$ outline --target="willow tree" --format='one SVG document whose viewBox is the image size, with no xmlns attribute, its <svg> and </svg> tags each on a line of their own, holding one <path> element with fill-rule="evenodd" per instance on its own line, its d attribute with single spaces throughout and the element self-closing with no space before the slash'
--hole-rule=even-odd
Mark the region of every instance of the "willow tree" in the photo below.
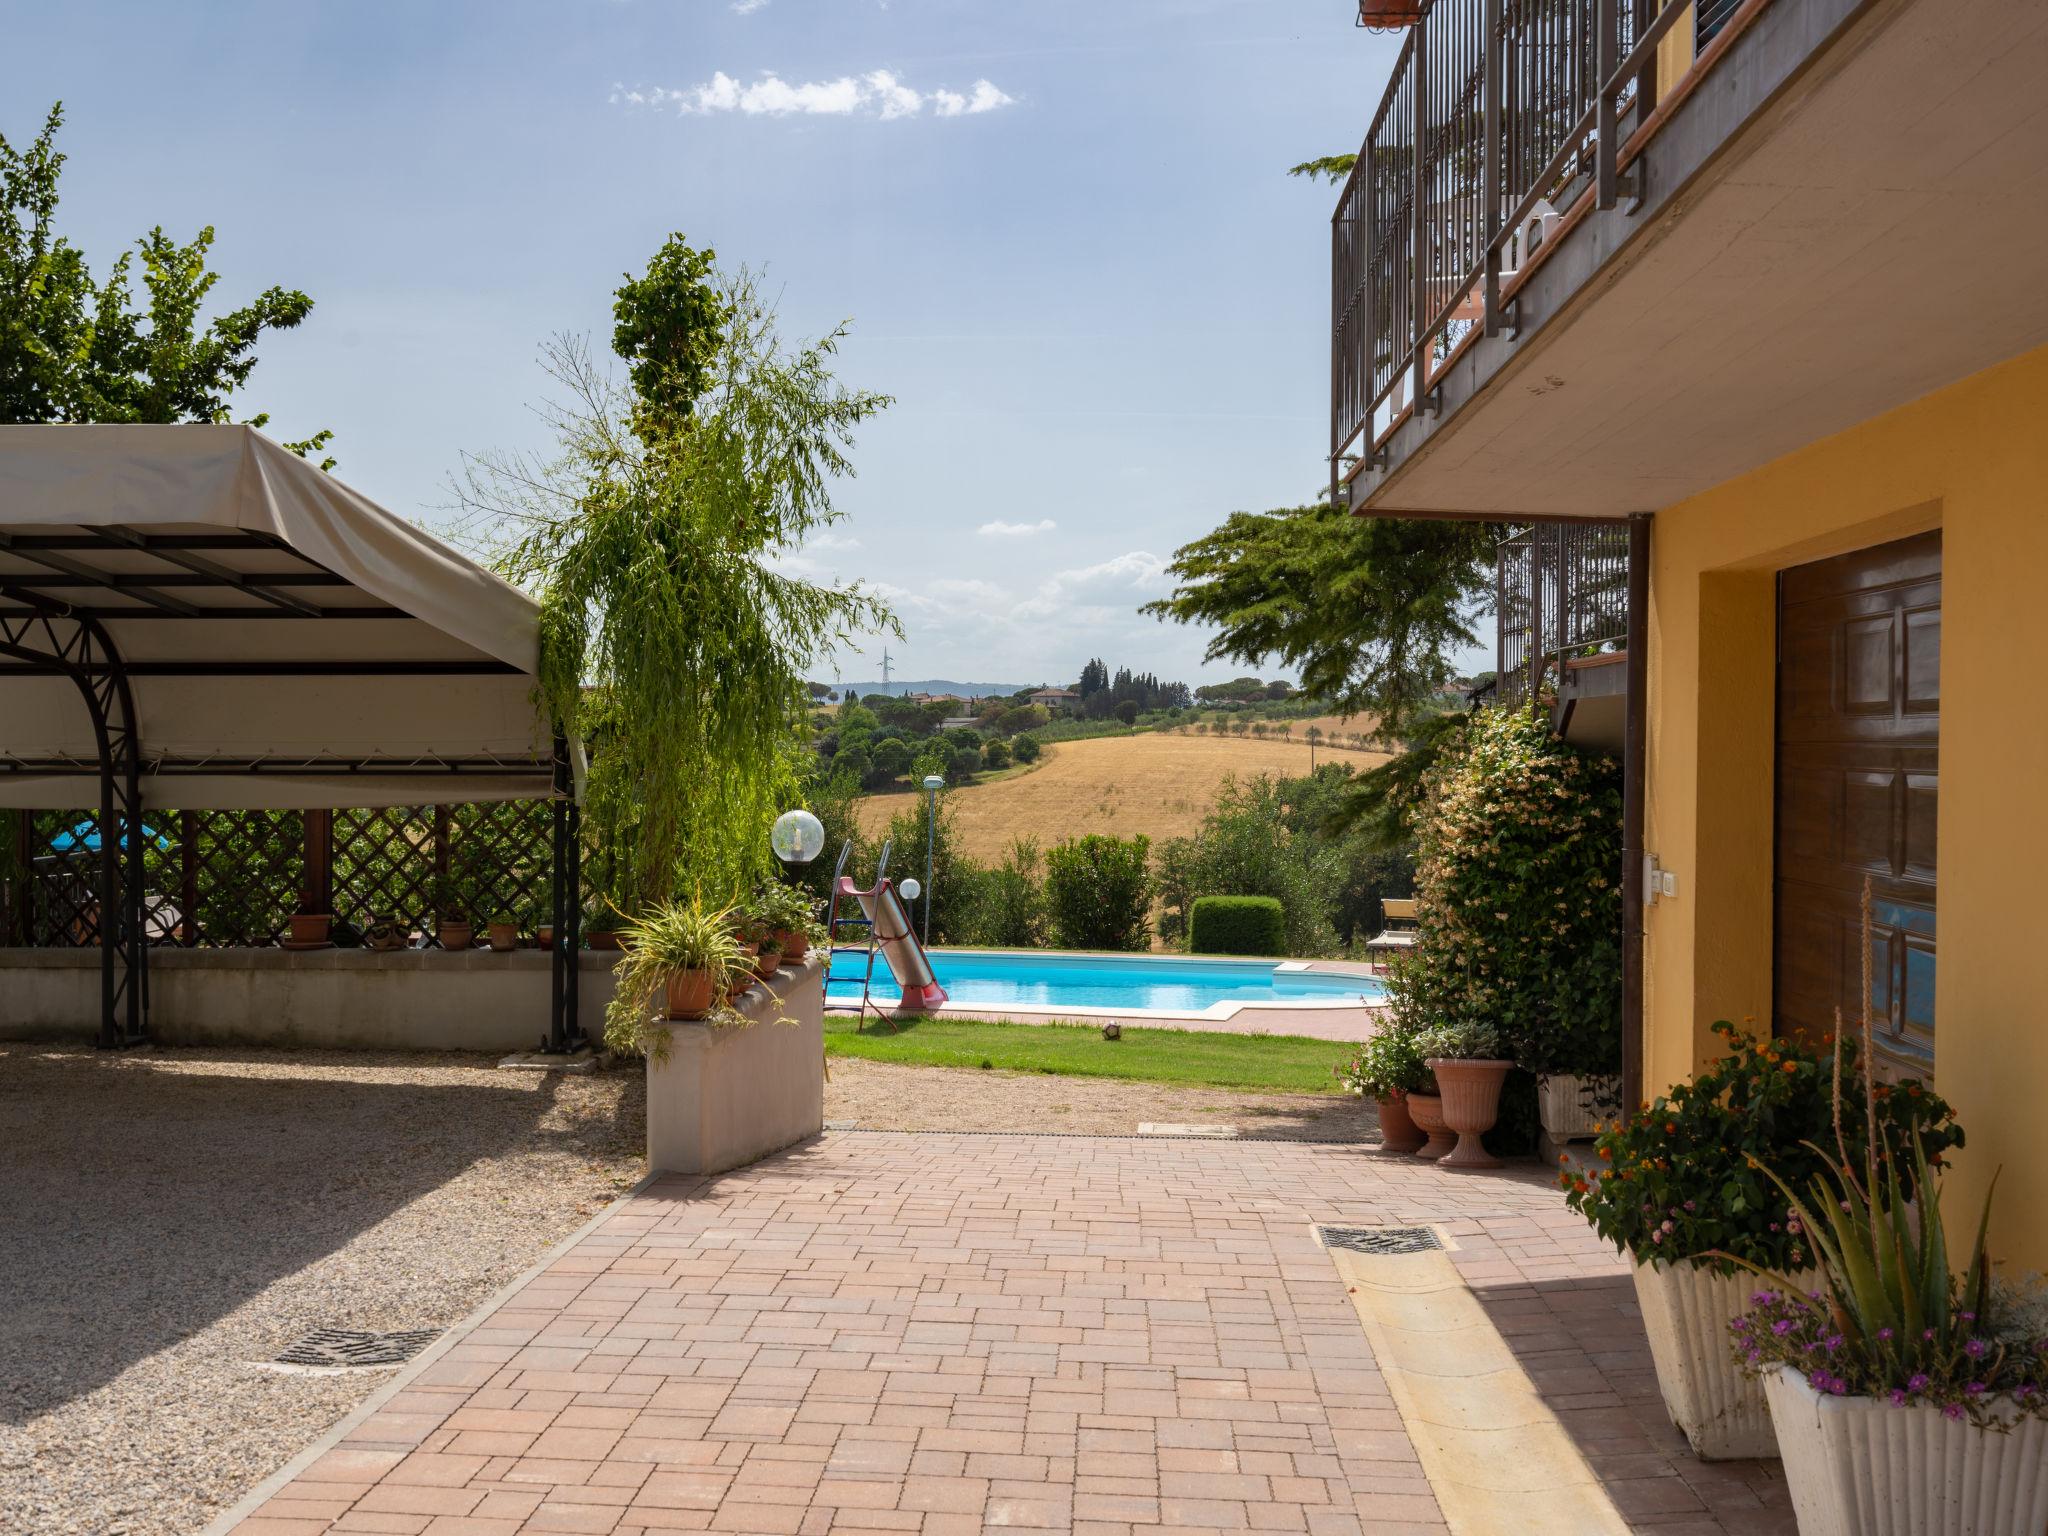
<svg viewBox="0 0 2048 1536">
<path fill-rule="evenodd" d="M 787 555 L 842 514 L 831 503 L 832 482 L 849 474 L 854 428 L 890 403 L 888 397 L 839 385 L 830 367 L 845 326 L 815 340 L 786 346 L 751 273 L 724 271 L 677 235 L 616 293 L 614 348 L 629 370 L 623 382 L 579 338 L 559 337 L 544 349 L 543 364 L 567 398 L 542 410 L 557 439 L 552 455 L 489 455 L 469 460 L 459 494 L 473 529 L 494 545 L 500 568 L 541 602 L 541 703 L 592 747 L 585 813 L 607 899 L 629 915 L 692 891 L 724 901 L 766 868 L 770 822 L 795 796 L 809 704 L 805 675 L 840 642 L 874 630 L 901 634 L 887 608 L 859 585 L 814 582 L 783 568 Z"/>
</svg>

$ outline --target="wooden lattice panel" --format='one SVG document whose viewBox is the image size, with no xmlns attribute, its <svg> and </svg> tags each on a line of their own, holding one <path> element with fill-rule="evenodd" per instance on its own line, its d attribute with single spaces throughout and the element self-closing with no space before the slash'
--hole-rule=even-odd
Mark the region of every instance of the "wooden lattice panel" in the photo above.
<svg viewBox="0 0 2048 1536">
<path fill-rule="evenodd" d="M 391 808 L 335 810 L 332 820 L 333 852 L 332 863 L 333 917 L 363 931 L 378 915 L 395 914 L 407 931 L 432 931 L 431 885 L 435 874 L 435 813 L 431 807 L 395 807 Z"/>
<path fill-rule="evenodd" d="M 544 800 L 469 804 L 450 808 L 448 868 L 465 889 L 475 922 L 482 925 L 502 913 L 516 917 L 523 937 L 531 938 L 539 925 L 552 922 L 552 811 Z"/>
<path fill-rule="evenodd" d="M 305 836 L 303 816 L 297 811 L 234 810 L 196 812 L 196 839 L 192 851 L 198 944 L 209 947 L 262 947 L 274 944 L 288 932 L 290 916 L 297 908 L 304 877 Z"/>
</svg>

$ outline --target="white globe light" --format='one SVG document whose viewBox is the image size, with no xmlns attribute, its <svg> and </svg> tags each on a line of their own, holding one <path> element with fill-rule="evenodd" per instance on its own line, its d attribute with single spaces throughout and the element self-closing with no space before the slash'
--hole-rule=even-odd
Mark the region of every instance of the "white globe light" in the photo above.
<svg viewBox="0 0 2048 1536">
<path fill-rule="evenodd" d="M 920 882 L 914 878 L 904 879 L 900 884 L 899 892 L 906 901 L 914 901 L 920 896 L 922 889 Z"/>
<path fill-rule="evenodd" d="M 817 858 L 824 845 L 824 829 L 818 818 L 807 810 L 798 809 L 787 812 L 776 819 L 771 831 L 771 848 L 778 859 L 787 864 L 806 864 Z"/>
</svg>

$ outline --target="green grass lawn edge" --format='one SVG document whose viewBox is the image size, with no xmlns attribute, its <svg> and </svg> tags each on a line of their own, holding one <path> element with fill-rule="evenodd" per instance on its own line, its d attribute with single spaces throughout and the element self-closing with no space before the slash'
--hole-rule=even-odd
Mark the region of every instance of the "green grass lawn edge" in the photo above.
<svg viewBox="0 0 2048 1536">
<path fill-rule="evenodd" d="M 903 1064 L 1110 1078 L 1181 1085 L 1307 1094 L 1341 1092 L 1332 1070 L 1357 1050 L 1351 1044 L 1292 1036 L 1256 1036 L 1124 1026 L 1120 1040 L 1105 1040 L 1099 1025 L 1075 1023 L 1033 1025 L 925 1016 L 904 1020 L 868 1020 L 861 1030 L 851 1015 L 827 1015 L 825 1022 L 826 1055 Z"/>
</svg>

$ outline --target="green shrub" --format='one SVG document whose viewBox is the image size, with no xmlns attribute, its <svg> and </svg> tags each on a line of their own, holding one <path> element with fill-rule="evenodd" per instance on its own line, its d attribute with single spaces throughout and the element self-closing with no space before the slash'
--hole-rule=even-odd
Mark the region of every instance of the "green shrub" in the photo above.
<svg viewBox="0 0 2048 1536">
<path fill-rule="evenodd" d="M 1126 840 L 1092 834 L 1079 839 L 1061 842 L 1048 851 L 1045 893 L 1056 941 L 1065 948 L 1104 950 L 1144 950 L 1149 944 L 1153 884 L 1148 865 L 1150 840 L 1142 835 Z"/>
<path fill-rule="evenodd" d="M 972 926 L 971 942 L 1001 948 L 1037 948 L 1045 945 L 1047 934 L 1046 901 L 1040 882 L 1041 851 L 1036 839 L 1021 837 L 1013 840 L 1002 861 L 982 874 L 981 901 Z"/>
<path fill-rule="evenodd" d="M 1189 923 L 1190 947 L 1194 953 L 1272 956 L 1285 954 L 1285 915 L 1281 900 L 1270 896 L 1210 896 L 1198 897 L 1193 904 Z"/>
<path fill-rule="evenodd" d="M 1013 754 L 1019 763 L 1027 764 L 1036 761 L 1041 754 L 1040 744 L 1034 737 L 1027 735 L 1017 736 L 1012 745 Z"/>
<path fill-rule="evenodd" d="M 1338 944 L 1330 922 L 1333 900 L 1343 877 L 1342 854 L 1317 828 L 1293 823 L 1289 798 L 1315 786 L 1314 780 L 1278 780 L 1266 774 L 1242 780 L 1228 775 L 1218 789 L 1214 804 L 1194 837 L 1171 840 L 1161 847 L 1159 872 L 1165 900 L 1160 931 L 1170 940 L 1184 939 L 1195 900 L 1208 895 L 1265 896 L 1278 900 L 1284 913 L 1283 942 L 1259 952 L 1305 958 L 1335 953 Z"/>
<path fill-rule="evenodd" d="M 1415 814 L 1419 932 L 1416 948 L 1394 970 L 1388 987 L 1396 1018 L 1419 1027 L 1473 1019 L 1493 1024 L 1519 1064 L 1532 1072 L 1611 1073 L 1620 1068 L 1620 773 L 1613 760 L 1579 753 L 1527 712 L 1497 709 L 1480 712 L 1445 745 L 1423 781 L 1421 805 Z"/>
</svg>

